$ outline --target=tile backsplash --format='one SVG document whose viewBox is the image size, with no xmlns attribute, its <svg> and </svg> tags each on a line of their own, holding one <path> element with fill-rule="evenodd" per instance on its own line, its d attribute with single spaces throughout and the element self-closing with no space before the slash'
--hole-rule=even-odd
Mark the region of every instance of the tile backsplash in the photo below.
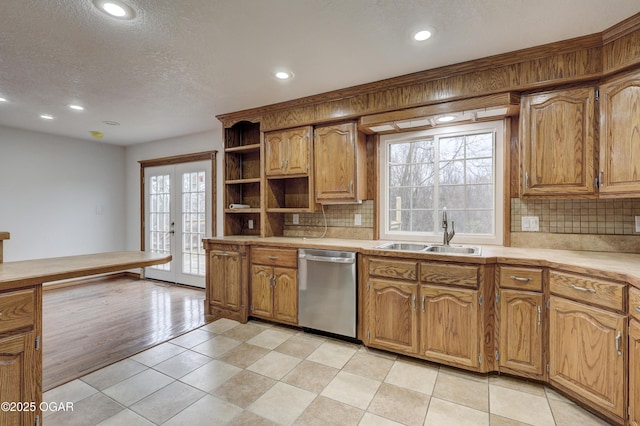
<svg viewBox="0 0 640 426">
<path fill-rule="evenodd" d="M 511 232 L 522 232 L 521 220 L 522 216 L 537 216 L 539 220 L 539 233 L 568 234 L 624 235 L 640 235 L 635 230 L 635 216 L 640 216 L 640 199 L 580 200 L 556 200 L 538 199 L 534 200 L 511 198 Z"/>
<path fill-rule="evenodd" d="M 361 223 L 360 227 L 367 228 L 373 228 L 373 201 L 368 200 L 358 204 L 348 204 L 328 205 L 324 206 L 324 216 L 326 216 L 327 226 L 332 227 L 353 227 L 355 214 L 361 214 Z M 299 226 L 324 227 L 324 219 L 322 210 L 312 213 L 303 213 L 299 214 Z M 293 214 L 285 214 L 285 227 L 293 225 Z"/>
</svg>

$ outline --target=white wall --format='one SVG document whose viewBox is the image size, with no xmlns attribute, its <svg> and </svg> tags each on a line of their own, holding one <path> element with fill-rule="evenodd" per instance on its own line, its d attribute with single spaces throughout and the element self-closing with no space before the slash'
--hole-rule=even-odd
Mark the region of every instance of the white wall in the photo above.
<svg viewBox="0 0 640 426">
<path fill-rule="evenodd" d="M 217 227 L 219 235 L 222 230 L 222 183 L 221 164 L 223 148 L 221 130 L 213 131 L 128 146 L 126 150 L 126 238 L 125 245 L 127 250 L 140 250 L 140 166 L 139 161 L 214 150 L 218 150 L 217 161 Z"/>
<path fill-rule="evenodd" d="M 97 142 L 92 142 L 0 126 L 0 231 L 10 231 L 11 239 L 4 242 L 4 261 L 10 261 L 124 250 L 125 232 L 125 148 Z"/>
</svg>

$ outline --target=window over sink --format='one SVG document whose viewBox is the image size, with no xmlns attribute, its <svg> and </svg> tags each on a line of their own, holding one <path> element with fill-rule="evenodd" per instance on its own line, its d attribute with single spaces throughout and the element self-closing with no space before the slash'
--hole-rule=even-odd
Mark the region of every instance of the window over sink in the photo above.
<svg viewBox="0 0 640 426">
<path fill-rule="evenodd" d="M 450 231 L 454 221 L 456 235 L 452 243 L 503 244 L 503 173 L 504 121 L 494 121 L 464 125 L 443 127 L 404 133 L 388 134 L 381 136 L 380 187 L 380 237 L 385 239 L 431 241 L 438 242 L 442 240 L 442 210 L 446 207 Z"/>
</svg>

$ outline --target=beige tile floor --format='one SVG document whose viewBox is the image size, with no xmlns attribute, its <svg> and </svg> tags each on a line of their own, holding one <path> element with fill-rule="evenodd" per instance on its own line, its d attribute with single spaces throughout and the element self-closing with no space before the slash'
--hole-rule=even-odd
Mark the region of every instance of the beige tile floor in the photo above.
<svg viewBox="0 0 640 426">
<path fill-rule="evenodd" d="M 244 324 L 222 319 L 45 393 L 44 402 L 73 403 L 73 411 L 43 413 L 46 426 L 63 425 L 127 425 L 292 425 L 578 425 L 583 426 L 607 424 L 550 389 L 538 384 L 495 375 L 478 375 L 368 349 L 362 346 L 259 322 Z"/>
</svg>

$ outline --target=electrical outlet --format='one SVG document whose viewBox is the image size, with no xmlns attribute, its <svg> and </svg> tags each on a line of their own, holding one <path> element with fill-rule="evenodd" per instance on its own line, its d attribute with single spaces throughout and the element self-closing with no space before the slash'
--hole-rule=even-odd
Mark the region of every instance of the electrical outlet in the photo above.
<svg viewBox="0 0 640 426">
<path fill-rule="evenodd" d="M 354 214 L 354 225 L 357 226 L 361 226 L 362 224 L 362 215 L 360 214 Z"/>
<path fill-rule="evenodd" d="M 254 221 L 250 219 L 248 221 L 248 227 L 249 229 L 253 229 L 254 227 Z"/>
<path fill-rule="evenodd" d="M 522 231 L 527 232 L 535 232 L 539 231 L 539 218 L 536 216 L 522 216 L 521 221 L 521 225 Z"/>
<path fill-rule="evenodd" d="M 635 232 L 640 232 L 640 216 L 635 216 Z"/>
<path fill-rule="evenodd" d="M 292 222 L 294 225 L 298 225 L 299 223 L 299 214 L 293 214 L 292 217 Z"/>
</svg>

